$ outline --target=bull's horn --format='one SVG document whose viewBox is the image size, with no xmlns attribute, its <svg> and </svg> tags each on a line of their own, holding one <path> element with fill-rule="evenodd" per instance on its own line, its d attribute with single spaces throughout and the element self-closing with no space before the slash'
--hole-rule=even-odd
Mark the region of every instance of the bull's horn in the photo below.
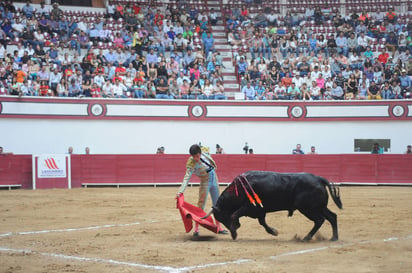
<svg viewBox="0 0 412 273">
<path fill-rule="evenodd" d="M 213 211 L 213 208 L 211 208 L 209 212 L 203 217 L 201 217 L 201 219 L 205 219 L 212 215 Z"/>
</svg>

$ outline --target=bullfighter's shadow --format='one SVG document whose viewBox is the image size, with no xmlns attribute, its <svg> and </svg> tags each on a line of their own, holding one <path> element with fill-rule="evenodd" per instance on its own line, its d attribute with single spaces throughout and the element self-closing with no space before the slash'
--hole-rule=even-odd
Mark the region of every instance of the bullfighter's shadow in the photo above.
<svg viewBox="0 0 412 273">
<path fill-rule="evenodd" d="M 189 239 L 189 240 L 194 241 L 215 241 L 219 239 L 215 236 L 206 235 L 204 236 L 200 235 L 198 236 L 191 236 Z"/>
</svg>

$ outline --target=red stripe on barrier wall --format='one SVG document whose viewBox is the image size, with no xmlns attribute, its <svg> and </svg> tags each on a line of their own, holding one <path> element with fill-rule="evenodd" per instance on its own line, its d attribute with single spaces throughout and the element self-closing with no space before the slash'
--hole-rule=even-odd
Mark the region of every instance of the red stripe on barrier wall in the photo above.
<svg viewBox="0 0 412 273">
<path fill-rule="evenodd" d="M 389 154 L 380 155 L 364 154 L 345 154 L 341 155 L 213 155 L 218 167 L 217 172 L 220 182 L 231 182 L 237 175 L 250 170 L 264 170 L 280 172 L 308 172 L 322 176 L 334 182 L 378 183 L 412 183 L 412 156 Z M 113 184 L 118 183 L 151 183 L 155 184 L 170 183 L 180 183 L 185 173 L 185 166 L 188 155 L 72 155 L 72 187 L 81 187 L 83 183 Z M 21 184 L 24 189 L 32 189 L 32 160 L 31 155 L 0 155 L 0 185 L 6 185 Z M 198 178 L 194 176 L 191 181 L 198 182 Z M 50 183 L 51 188 L 56 184 Z"/>
</svg>

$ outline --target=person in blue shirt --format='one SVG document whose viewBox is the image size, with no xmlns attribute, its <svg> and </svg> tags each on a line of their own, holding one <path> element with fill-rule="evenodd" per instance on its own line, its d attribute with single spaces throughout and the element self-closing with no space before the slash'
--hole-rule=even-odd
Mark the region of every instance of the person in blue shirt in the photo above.
<svg viewBox="0 0 412 273">
<path fill-rule="evenodd" d="M 212 33 L 208 32 L 206 37 L 204 39 L 203 37 L 203 42 L 205 54 L 206 59 L 207 58 L 210 51 L 214 52 L 213 51 L 214 43 L 214 39 L 211 34 Z"/>
<path fill-rule="evenodd" d="M 240 59 L 238 63 L 237 62 L 238 70 L 238 75 L 240 76 L 244 76 L 246 72 L 247 68 L 247 66 L 248 66 L 246 62 L 245 62 L 243 57 L 240 57 Z"/>
<path fill-rule="evenodd" d="M 401 70 L 401 75 L 399 76 L 400 84 L 401 88 L 403 89 L 407 89 L 411 88 L 412 85 L 412 81 L 409 75 L 406 74 L 407 71 L 404 69 Z"/>
<path fill-rule="evenodd" d="M 384 150 L 383 147 L 380 146 L 379 143 L 374 143 L 374 144 L 371 151 L 372 154 L 383 154 Z"/>
</svg>

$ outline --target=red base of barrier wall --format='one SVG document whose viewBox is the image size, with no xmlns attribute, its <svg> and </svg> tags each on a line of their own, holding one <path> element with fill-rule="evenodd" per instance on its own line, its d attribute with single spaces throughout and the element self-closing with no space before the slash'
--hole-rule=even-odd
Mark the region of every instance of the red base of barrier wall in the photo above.
<svg viewBox="0 0 412 273">
<path fill-rule="evenodd" d="M 250 170 L 264 170 L 280 172 L 308 172 L 322 176 L 333 182 L 403 184 L 412 184 L 412 155 L 399 155 L 385 154 L 381 155 L 363 154 L 345 154 L 343 155 L 214 155 L 218 167 L 217 172 L 220 182 L 231 182 L 237 175 Z M 180 183 L 185 173 L 185 165 L 188 155 L 72 155 L 71 163 L 72 187 L 81 187 L 83 183 L 95 184 L 137 184 L 141 183 L 156 184 Z M 31 155 L 0 155 L 0 186 L 17 184 L 21 184 L 24 189 L 32 189 L 32 160 Z M 194 176 L 192 182 L 200 181 Z M 54 187 L 52 182 L 50 188 Z"/>
</svg>

